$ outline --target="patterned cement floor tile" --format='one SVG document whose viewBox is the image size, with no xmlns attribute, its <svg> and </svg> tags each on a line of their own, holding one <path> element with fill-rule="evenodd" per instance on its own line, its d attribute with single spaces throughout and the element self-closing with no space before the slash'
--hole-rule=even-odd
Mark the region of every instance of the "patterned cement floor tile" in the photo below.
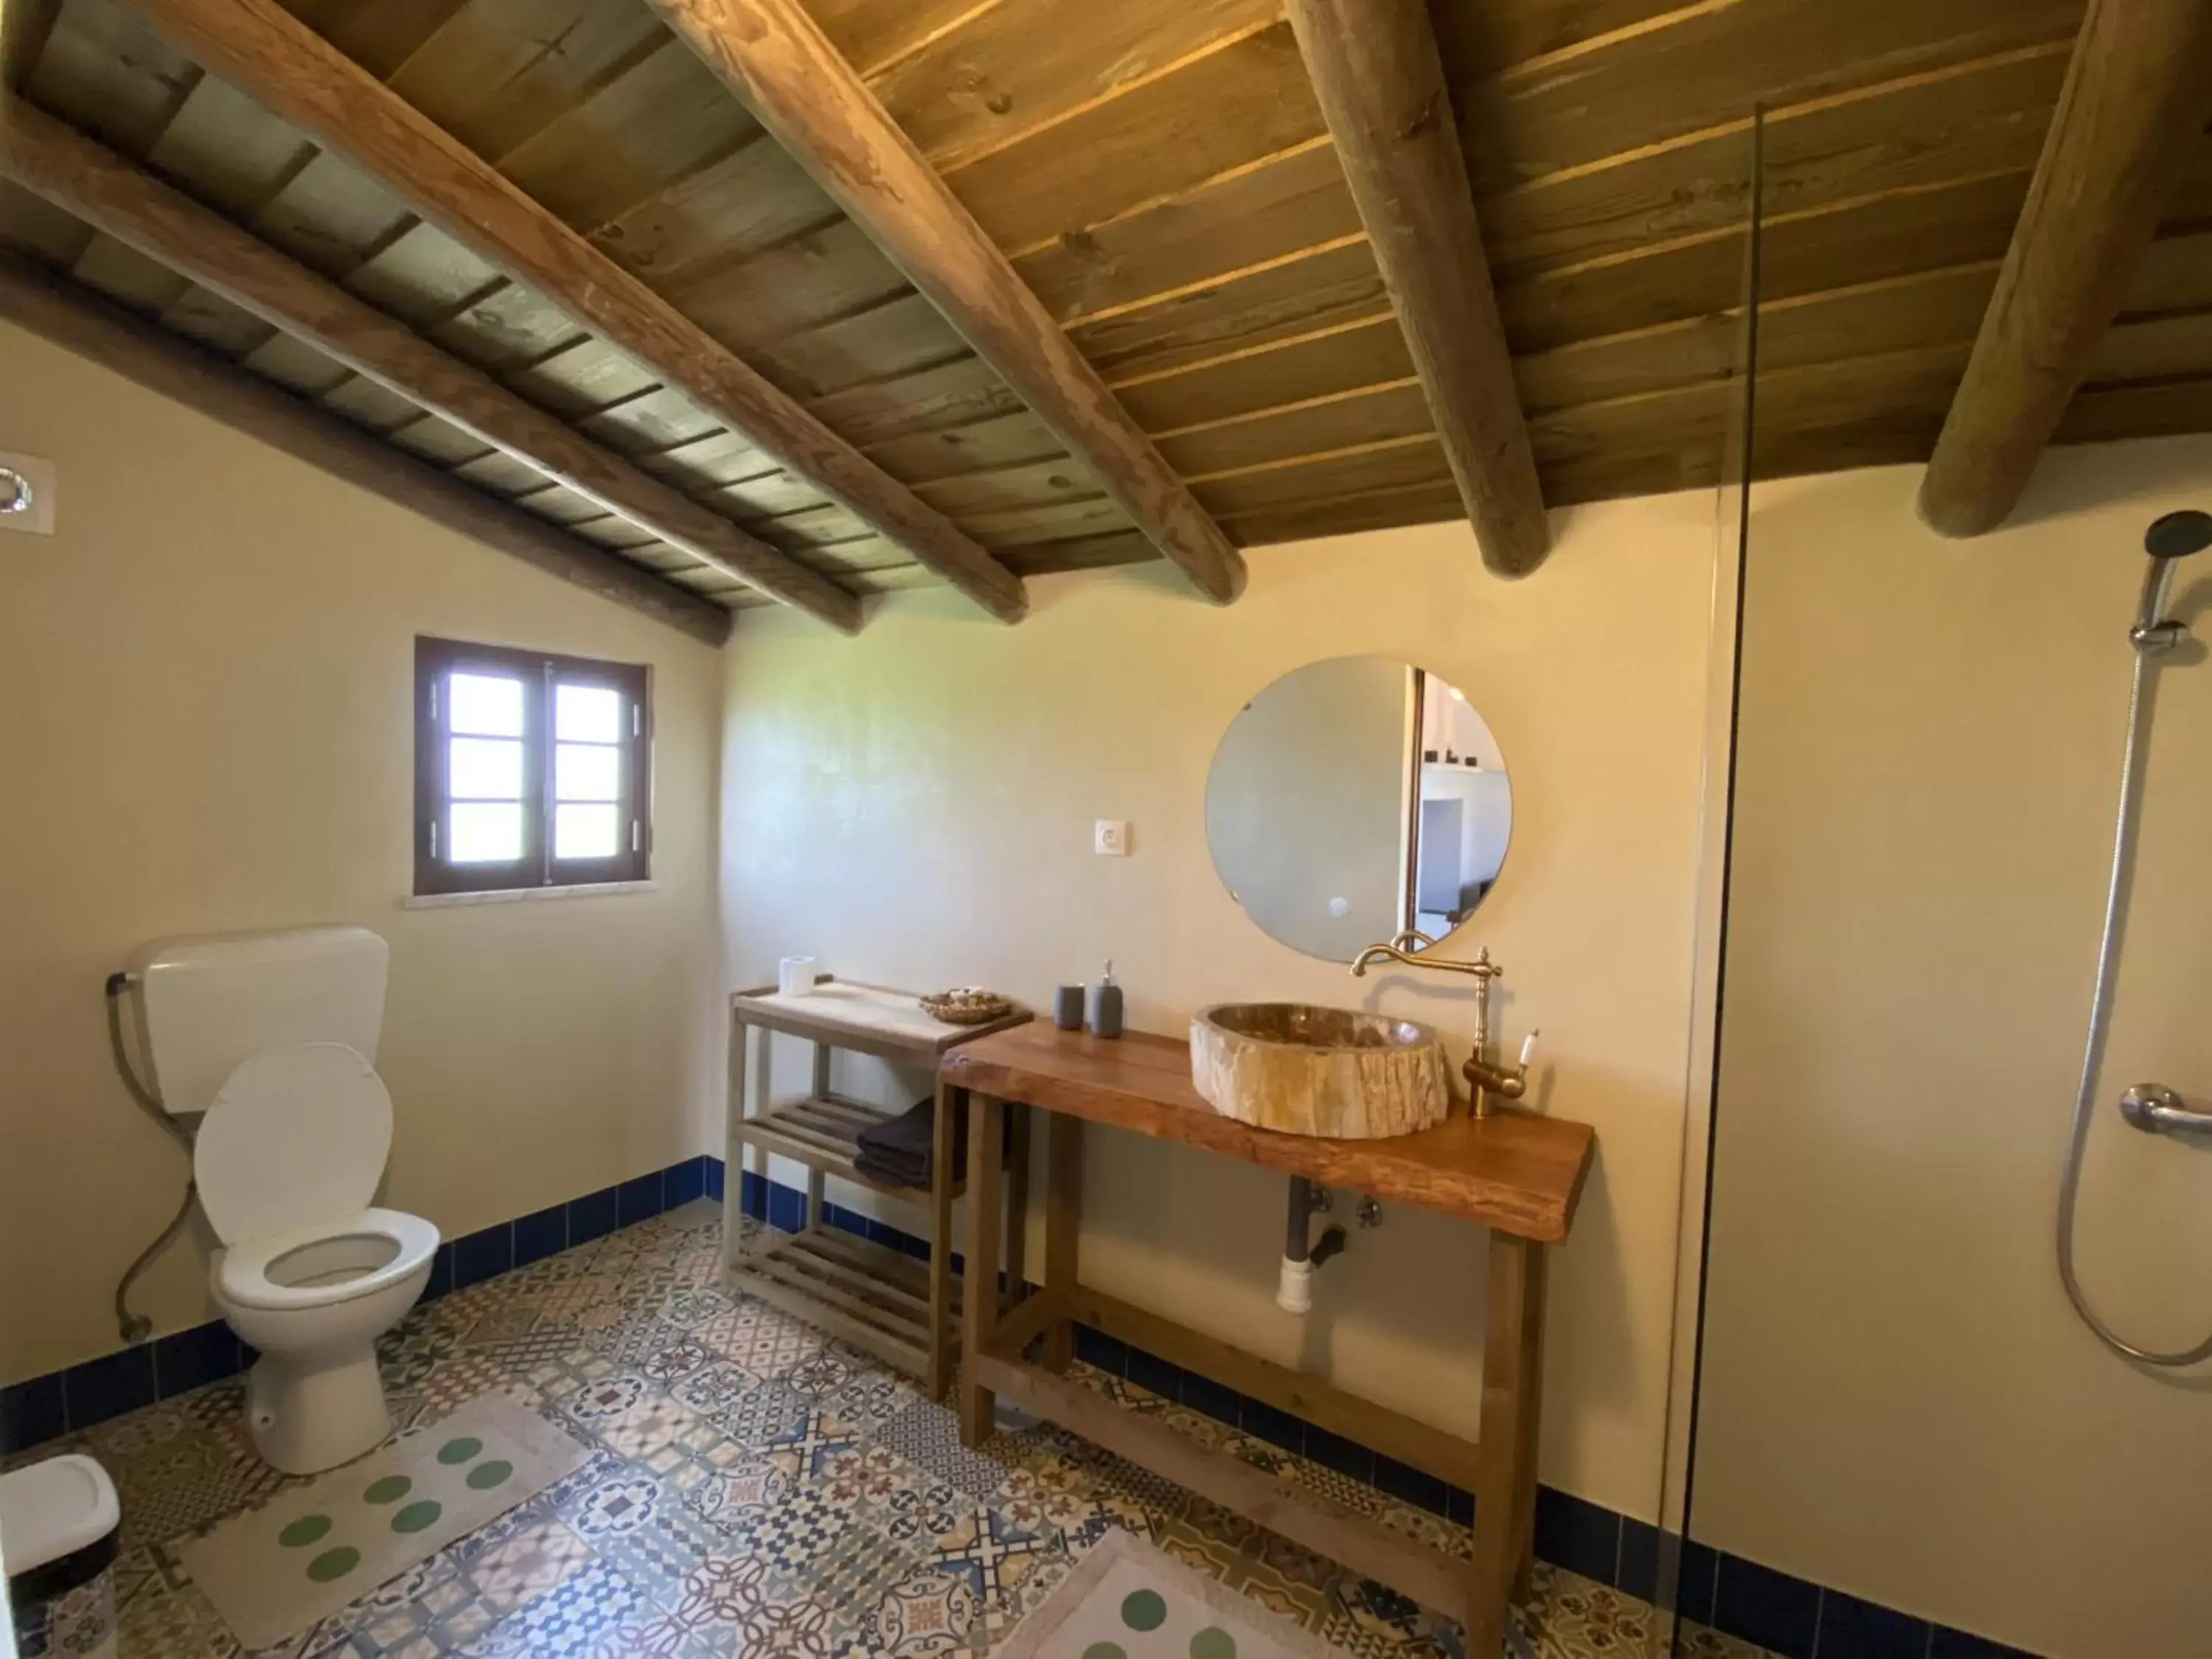
<svg viewBox="0 0 2212 1659">
<path fill-rule="evenodd" d="M 967 1577 L 932 1564 L 918 1568 L 894 1585 L 868 1619 L 860 1634 L 868 1652 L 895 1659 L 943 1654 L 951 1650 L 981 1616 L 982 1607 Z"/>
<path fill-rule="evenodd" d="M 532 1659 L 532 1656 L 581 1654 L 605 1644 L 626 1626 L 647 1620 L 653 1611 L 646 1598 L 617 1571 L 601 1563 L 593 1563 L 532 1601 L 520 1610 L 445 1651 L 456 1651 L 471 1659 Z"/>
<path fill-rule="evenodd" d="M 957 1419 L 950 1408 L 932 1401 L 918 1399 L 883 1423 L 872 1437 L 874 1441 L 921 1467 L 931 1474 L 978 1499 L 987 1499 L 1006 1480 L 1006 1463 L 986 1450 L 969 1450 L 960 1443 Z"/>
<path fill-rule="evenodd" d="M 395 1416 L 404 1425 L 496 1390 L 544 1415 L 592 1449 L 582 1468 L 295 1639 L 249 1659 L 704 1659 L 733 1654 L 803 1659 L 983 1659 L 1112 1528 L 1130 1530 L 1358 1659 L 1463 1659 L 1457 1629 L 1436 1615 L 1068 1433 L 1044 1424 L 1004 1430 L 975 1451 L 960 1446 L 950 1411 L 923 1401 L 912 1379 L 761 1303 L 722 1291 L 719 1222 L 708 1208 L 640 1224 L 413 1311 L 378 1349 Z M 134 1413 L 37 1453 L 88 1449 L 116 1473 L 126 1516 L 117 1579 L 120 1647 L 127 1659 L 248 1659 L 180 1566 L 177 1542 L 288 1484 L 252 1455 L 235 1380 Z M 1516 1630 L 1534 1659 L 1654 1659 L 1662 1646 L 1652 1610 L 1618 1592 L 1540 1565 Z M 1444 1549 L 1466 1549 L 1466 1531 L 1089 1366 L 1072 1376 L 1170 1427 L 1316 1489 Z M 1683 1650 L 1698 1659 L 1763 1659 L 1754 1650 L 1690 1629 Z"/>
<path fill-rule="evenodd" d="M 134 1455 L 121 1457 L 94 1440 L 88 1448 L 114 1477 L 124 1517 L 118 1544 L 125 1549 L 173 1539 L 264 1499 L 283 1484 L 285 1477 L 258 1461 L 236 1455 L 223 1437 L 197 1423 L 188 1423 L 184 1431 L 148 1445 Z"/>
<path fill-rule="evenodd" d="M 889 1370 L 850 1349 L 836 1356 L 850 1372 L 845 1381 L 833 1387 L 822 1387 L 830 1374 L 827 1368 L 807 1364 L 795 1367 L 781 1380 L 784 1388 L 794 1395 L 817 1400 L 831 1413 L 861 1433 L 874 1433 L 882 1425 L 923 1398 L 920 1387 L 902 1373 Z"/>
</svg>

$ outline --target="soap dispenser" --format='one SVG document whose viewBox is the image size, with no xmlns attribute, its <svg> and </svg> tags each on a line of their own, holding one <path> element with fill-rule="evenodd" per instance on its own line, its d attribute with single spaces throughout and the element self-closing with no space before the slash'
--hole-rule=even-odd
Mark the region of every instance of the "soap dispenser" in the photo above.
<svg viewBox="0 0 2212 1659">
<path fill-rule="evenodd" d="M 1122 990 L 1113 980 L 1111 958 L 1106 960 L 1100 981 L 1091 988 L 1089 1007 L 1089 1027 L 1093 1036 L 1100 1037 L 1119 1037 L 1122 1030 Z"/>
</svg>

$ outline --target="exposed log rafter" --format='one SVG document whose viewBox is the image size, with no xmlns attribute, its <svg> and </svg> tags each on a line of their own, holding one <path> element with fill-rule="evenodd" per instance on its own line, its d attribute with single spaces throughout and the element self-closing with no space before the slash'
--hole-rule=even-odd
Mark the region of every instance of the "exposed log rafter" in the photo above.
<svg viewBox="0 0 2212 1659">
<path fill-rule="evenodd" d="M 2087 0 L 1867 0 L 1804 26 L 1804 1 L 1428 0 L 1545 499 L 1552 506 L 1711 483 L 1723 455 L 1732 339 L 1721 319 L 1740 300 L 1750 112 L 1765 110 L 1760 474 L 1929 459 L 2002 267 L 2087 11 Z M 914 0 L 903 5 L 801 0 L 1218 524 L 1241 546 L 1460 517 L 1467 511 L 1282 0 Z M 466 6 L 467 27 L 433 27 L 454 4 L 279 0 L 432 124 L 469 147 L 1024 577 L 1151 544 L 1015 393 L 648 8 L 590 0 L 594 26 L 544 50 L 548 0 Z M 295 129 L 136 26 L 130 0 L 69 0 L 44 47 L 8 0 L 0 56 L 33 102 L 251 230 L 855 593 L 927 585 L 936 574 L 536 290 L 499 276 L 335 158 L 301 162 Z M 0 242 L 355 418 L 504 494 L 532 471 L 433 417 L 399 427 L 401 403 L 234 307 L 0 179 Z M 2212 420 L 2212 270 L 2198 246 L 2212 217 L 2212 131 L 2167 197 L 2161 224 L 2051 441 L 2204 429 Z M 659 571 L 689 556 L 556 487 L 530 504 Z M 678 578 L 736 605 L 763 597 L 702 572 Z"/>
<path fill-rule="evenodd" d="M 1953 399 L 1918 495 L 1921 515 L 1944 535 L 1971 537 L 1996 527 L 2014 507 L 2116 313 L 2166 203 L 2212 113 L 2212 0 L 2091 0 L 2037 167 L 1963 379 Z"/>
<path fill-rule="evenodd" d="M 34 62 L 44 47 L 60 9 L 61 0 L 9 0 L 0 7 L 0 93 L 18 88 L 29 65 Z"/>
<path fill-rule="evenodd" d="M 1027 611 L 1024 584 L 970 537 L 471 151 L 272 0 L 137 0 L 137 9 L 180 51 L 363 169 L 424 217 L 513 279 L 535 289 L 581 325 L 596 331 L 951 582 L 992 615 L 1011 623 Z"/>
<path fill-rule="evenodd" d="M 1443 452 L 1487 567 L 1504 575 L 1523 575 L 1540 563 L 1549 548 L 1549 532 L 1535 462 L 1516 384 L 1435 34 L 1425 0 L 1289 0 L 1289 17 L 1441 440 Z"/>
<path fill-rule="evenodd" d="M 720 571 L 849 633 L 859 628 L 863 611 L 859 599 L 568 426 L 340 288 L 58 121 L 12 98 L 0 103 L 0 171 L 48 201 L 273 325 L 308 343 L 356 372 L 441 416 Z"/>
<path fill-rule="evenodd" d="M 659 578 L 600 547 L 476 489 L 307 402 L 15 255 L 0 250 L 0 314 L 25 329 L 254 439 L 459 533 L 711 646 L 720 647 L 731 630 L 732 613 L 719 604 Z"/>
<path fill-rule="evenodd" d="M 1243 559 L 992 240 L 797 0 L 651 0 L 659 13 L 1051 430 L 1093 472 L 1148 538 L 1215 602 L 1233 602 L 1247 580 Z"/>
</svg>

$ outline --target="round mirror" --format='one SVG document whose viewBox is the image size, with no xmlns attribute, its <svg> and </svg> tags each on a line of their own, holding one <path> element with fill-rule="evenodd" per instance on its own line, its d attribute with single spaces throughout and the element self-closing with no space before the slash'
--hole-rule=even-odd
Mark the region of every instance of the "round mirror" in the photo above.
<svg viewBox="0 0 2212 1659">
<path fill-rule="evenodd" d="M 1284 675 L 1247 703 L 1226 732 L 1208 774 L 1206 830 L 1218 875 L 1248 915 L 1276 940 L 1316 957 L 1349 963 L 1364 946 L 1418 933 L 1404 947 L 1415 950 L 1443 938 L 1467 919 L 1495 883 L 1510 838 L 1512 797 L 1502 756 L 1488 726 L 1456 687 L 1420 669 L 1380 656 L 1328 659 Z"/>
</svg>

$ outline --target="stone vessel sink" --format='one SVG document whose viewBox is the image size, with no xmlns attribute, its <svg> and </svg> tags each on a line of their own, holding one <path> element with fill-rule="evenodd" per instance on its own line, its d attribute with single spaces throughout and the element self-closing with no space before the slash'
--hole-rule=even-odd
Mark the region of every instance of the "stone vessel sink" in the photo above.
<svg viewBox="0 0 2212 1659">
<path fill-rule="evenodd" d="M 1345 1139 L 1378 1138 L 1413 1133 L 1443 1121 L 1451 1104 L 1446 1056 L 1439 1035 L 1427 1025 L 1380 1015 L 1291 1003 L 1237 1003 L 1208 1006 L 1192 1019 L 1192 1072 L 1198 1092 L 1221 1114 L 1263 1128 L 1290 1133 Z"/>
</svg>

